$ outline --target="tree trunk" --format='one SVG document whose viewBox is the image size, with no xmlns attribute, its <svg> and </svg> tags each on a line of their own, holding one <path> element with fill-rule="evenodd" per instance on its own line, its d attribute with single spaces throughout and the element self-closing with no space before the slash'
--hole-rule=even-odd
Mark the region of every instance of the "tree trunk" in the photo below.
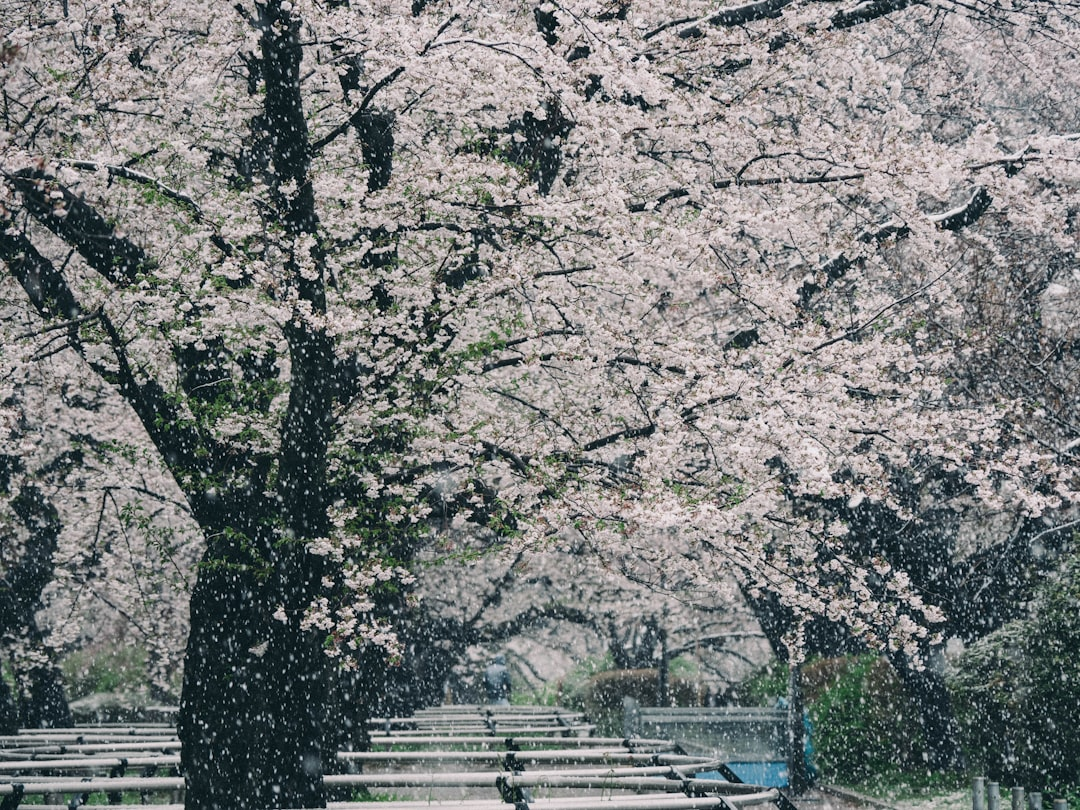
<svg viewBox="0 0 1080 810">
<path fill-rule="evenodd" d="M 19 728 L 18 708 L 11 690 L 6 680 L 0 675 L 0 734 L 7 735 L 16 735 Z"/>
<path fill-rule="evenodd" d="M 188 810 L 268 810 L 281 807 L 324 807 L 322 726 L 328 672 L 327 659 L 312 632 L 300 630 L 300 618 L 322 574 L 321 559 L 309 554 L 303 543 L 275 542 L 270 534 L 252 541 L 236 532 L 223 532 L 208 546 L 191 599 L 191 617 L 178 729 L 183 746 L 182 759 L 186 780 Z M 289 618 L 282 622 L 273 616 L 281 607 Z"/>
<path fill-rule="evenodd" d="M 800 795 L 809 789 L 810 781 L 805 754 L 804 702 L 803 698 L 801 665 L 792 665 L 789 670 L 787 734 L 787 751 L 789 782 L 789 788 L 793 794 Z"/>
<path fill-rule="evenodd" d="M 37 624 L 35 615 L 40 605 L 42 591 L 52 581 L 54 572 L 53 557 L 62 525 L 57 511 L 47 496 L 34 486 L 25 486 L 12 503 L 13 509 L 22 521 L 29 534 L 24 555 L 0 582 L 0 634 L 24 638 L 31 647 L 40 651 L 44 650 L 42 634 Z M 73 722 L 59 672 L 51 663 L 37 664 L 19 672 L 17 678 L 23 685 L 17 704 L 17 724 L 27 728 L 40 728 L 70 726 Z"/>
<path fill-rule="evenodd" d="M 327 799 L 323 781 L 324 768 L 323 727 L 330 659 L 324 653 L 315 633 L 300 627 L 301 619 L 318 589 L 322 573 L 321 558 L 311 555 L 303 543 L 287 543 L 280 551 L 268 592 L 260 601 L 269 612 L 283 606 L 286 620 L 271 617 L 264 629 L 266 636 L 265 652 L 257 654 L 253 669 L 255 691 L 259 700 L 255 726 L 260 736 L 252 753 L 254 782 L 260 793 L 260 806 L 267 809 L 324 807 Z M 336 752 L 332 750 L 325 752 L 326 758 L 333 758 Z"/>
<path fill-rule="evenodd" d="M 927 767 L 934 770 L 958 770 L 964 766 L 963 752 L 959 744 L 959 730 L 951 704 L 943 673 L 943 656 L 940 648 L 928 653 L 929 660 L 921 671 L 914 669 L 906 657 L 899 653 L 891 656 L 891 663 L 900 676 L 908 695 L 917 709 L 922 730 Z"/>
<path fill-rule="evenodd" d="M 247 810 L 255 807 L 256 790 L 251 777 L 250 756 L 258 741 L 253 724 L 253 705 L 255 698 L 250 681 L 251 651 L 258 644 L 254 618 L 256 599 L 253 578 L 238 563 L 228 564 L 211 544 L 204 557 L 190 602 L 190 627 L 177 732 L 183 744 L 181 756 L 186 782 L 186 810 Z"/>
<path fill-rule="evenodd" d="M 332 666 L 328 668 L 328 693 L 323 706 L 323 750 L 327 752 L 324 758 L 324 773 L 362 773 L 362 764 L 356 760 L 341 760 L 331 754 L 338 751 L 367 751 L 371 745 L 367 727 L 369 712 L 364 686 L 368 679 L 368 672 L 355 669 L 336 668 Z M 327 788 L 327 801 L 348 801 L 352 798 L 353 788 L 340 786 Z"/>
<path fill-rule="evenodd" d="M 660 649 L 659 650 L 659 659 L 657 664 L 658 678 L 658 684 L 657 705 L 663 707 L 670 706 L 669 681 L 669 661 L 666 629 L 659 627 L 658 632 Z"/>
<path fill-rule="evenodd" d="M 25 728 L 46 728 L 71 727 L 74 723 L 64 691 L 60 673 L 53 665 L 33 667 L 25 676 L 29 682 L 29 689 L 22 697 L 20 705 L 20 723 Z"/>
</svg>

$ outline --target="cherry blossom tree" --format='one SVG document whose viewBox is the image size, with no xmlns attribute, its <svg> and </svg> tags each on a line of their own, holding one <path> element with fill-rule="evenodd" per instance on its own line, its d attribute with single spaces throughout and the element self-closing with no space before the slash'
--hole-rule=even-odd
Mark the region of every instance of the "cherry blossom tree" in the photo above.
<svg viewBox="0 0 1080 810">
<path fill-rule="evenodd" d="M 60 530 L 60 522 L 55 506 L 40 488 L 28 482 L 19 487 L 17 480 L 23 471 L 22 462 L 18 456 L 4 454 L 0 484 L 4 493 L 2 578 L 0 582 L 0 639 L 6 651 L 16 650 L 21 654 L 8 656 L 20 663 L 13 673 L 17 694 L 11 693 L 6 680 L 0 692 L 3 708 L 3 734 L 13 734 L 21 727 L 46 727 L 56 725 L 71 725 L 71 716 L 56 666 L 43 642 L 43 635 L 36 618 L 43 590 L 53 579 L 53 558 Z M 14 432 L 10 426 L 4 425 L 7 431 Z"/>
<path fill-rule="evenodd" d="M 504 652 L 519 681 L 518 694 L 552 694 L 568 674 L 589 660 L 610 669 L 656 668 L 660 665 L 661 635 L 665 636 L 669 660 L 682 655 L 696 670 L 696 680 L 713 695 L 722 694 L 767 660 L 768 646 L 748 607 L 703 592 L 691 593 L 680 583 L 635 582 L 616 571 L 599 569 L 581 542 L 569 535 L 564 547 L 506 555 L 491 553 L 490 542 L 475 534 L 451 538 L 442 537 L 418 555 L 416 591 L 420 601 L 401 639 L 406 646 L 405 671 L 390 673 L 390 680 L 424 706 L 442 701 L 446 690 L 459 702 L 483 694 L 479 675 L 494 655 Z"/>
<path fill-rule="evenodd" d="M 186 629 L 186 593 L 199 546 L 186 531 L 184 515 L 175 490 L 131 432 L 131 415 L 106 388 L 53 349 L 64 346 L 63 336 L 39 334 L 40 319 L 33 314 L 20 317 L 8 309 L 9 333 L 16 336 L 0 355 L 0 389 L 8 413 L 0 439 L 3 475 L 0 499 L 4 537 L 0 567 L 5 584 L 2 610 L 4 650 L 16 678 L 22 725 L 69 725 L 71 720 L 55 666 L 57 658 L 88 643 L 136 644 L 146 649 L 148 699 L 176 701 L 174 677 Z M 104 624 L 115 627 L 110 641 L 101 638 Z"/>
<path fill-rule="evenodd" d="M 942 609 L 882 556 L 848 545 L 844 516 L 798 506 L 807 499 L 876 504 L 902 519 L 908 508 L 894 486 L 943 469 L 965 482 L 953 499 L 1039 516 L 1075 498 L 1076 482 L 1047 454 L 1009 429 L 1010 402 L 968 400 L 949 383 L 949 351 L 925 326 L 928 313 L 955 312 L 969 272 L 967 242 L 993 210 L 1007 233 L 1038 232 L 1052 253 L 1075 249 L 1062 224 L 1075 202 L 1077 141 L 1051 108 L 1075 89 L 1063 86 L 1078 35 L 1071 7 L 1045 2 L 1007 6 L 872 0 L 847 7 L 778 0 L 723 7 L 704 2 L 519 3 L 158 0 L 11 2 L 3 7 L 2 258 L 24 301 L 88 371 L 120 392 L 185 498 L 206 542 L 192 598 L 180 723 L 190 808 L 319 807 L 336 740 L 324 721 L 332 665 L 400 654 L 391 622 L 409 598 L 408 562 L 436 528 L 482 527 L 513 553 L 580 539 L 594 560 L 683 583 L 686 591 L 772 593 L 799 616 L 824 614 L 870 644 L 915 657 L 934 635 Z M 1037 100 L 1040 116 L 1016 113 L 1014 99 Z M 979 237 L 994 258 L 1005 256 L 990 234 Z M 989 80 L 955 86 L 968 69 Z M 786 643 L 801 650 L 797 621 Z"/>
</svg>

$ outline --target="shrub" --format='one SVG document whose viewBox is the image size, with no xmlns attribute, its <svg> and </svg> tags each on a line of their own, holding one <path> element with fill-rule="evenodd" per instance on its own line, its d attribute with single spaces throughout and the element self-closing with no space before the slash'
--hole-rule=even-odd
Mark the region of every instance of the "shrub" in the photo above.
<svg viewBox="0 0 1080 810">
<path fill-rule="evenodd" d="M 571 697 L 570 703 L 585 713 L 597 726 L 597 733 L 602 736 L 621 736 L 623 732 L 623 697 L 632 697 L 642 706 L 657 706 L 658 674 L 656 669 L 635 669 L 631 670 L 612 670 L 598 673 L 589 678 Z M 686 706 L 701 705 L 701 694 L 697 682 L 677 676 L 669 676 L 668 690 L 670 705 Z"/>
<path fill-rule="evenodd" d="M 847 783 L 866 781 L 880 775 L 921 765 L 922 742 L 917 712 L 906 695 L 898 676 L 885 660 L 872 654 L 858 657 L 827 659 L 807 665 L 804 669 L 805 691 L 812 721 L 816 763 L 824 778 Z"/>
<path fill-rule="evenodd" d="M 811 719 L 814 763 L 824 779 L 849 784 L 865 781 L 921 762 L 921 742 L 917 716 L 896 674 L 885 660 L 873 655 L 815 659 L 803 666 L 803 694 Z M 772 706 L 788 693 L 788 667 L 774 661 L 740 684 L 732 693 L 739 705 Z"/>
<path fill-rule="evenodd" d="M 146 650 L 140 646 L 107 646 L 96 645 L 73 652 L 63 659 L 60 666 L 64 679 L 68 698 L 72 700 L 99 693 L 146 691 L 148 687 L 146 672 Z"/>
<path fill-rule="evenodd" d="M 789 671 L 787 666 L 774 660 L 731 689 L 729 696 L 734 705 L 771 707 L 775 706 L 779 698 L 786 698 L 788 686 Z"/>
<path fill-rule="evenodd" d="M 580 705 L 574 705 L 575 697 L 584 687 L 587 681 L 599 672 L 608 671 L 613 667 L 612 659 L 610 655 L 587 657 L 560 679 L 546 684 L 536 696 L 536 701 L 543 705 L 564 705 L 580 710 Z"/>
<path fill-rule="evenodd" d="M 1059 575 L 1047 581 L 1037 594 L 1031 617 L 1014 621 L 967 647 L 950 678 L 963 741 L 972 765 L 996 781 L 1047 790 L 1055 786 L 1075 784 L 1080 770 L 1080 565 L 1079 555 L 1070 560 Z"/>
</svg>

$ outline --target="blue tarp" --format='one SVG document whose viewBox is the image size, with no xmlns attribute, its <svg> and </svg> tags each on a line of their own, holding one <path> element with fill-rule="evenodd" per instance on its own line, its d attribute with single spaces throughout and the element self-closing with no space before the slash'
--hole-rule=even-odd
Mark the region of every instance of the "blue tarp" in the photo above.
<svg viewBox="0 0 1080 810">
<path fill-rule="evenodd" d="M 732 762 L 726 763 L 743 782 L 749 784 L 782 788 L 788 786 L 788 768 L 786 762 L 772 761 L 761 761 L 757 762 Z M 718 771 L 697 773 L 697 778 L 724 780 L 724 778 Z"/>
</svg>

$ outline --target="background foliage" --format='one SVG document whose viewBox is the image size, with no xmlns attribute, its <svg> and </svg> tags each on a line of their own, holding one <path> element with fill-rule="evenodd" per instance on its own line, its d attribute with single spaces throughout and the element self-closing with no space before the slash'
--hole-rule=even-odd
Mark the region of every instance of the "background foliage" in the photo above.
<svg viewBox="0 0 1080 810">
<path fill-rule="evenodd" d="M 1059 574 L 1047 580 L 1039 591 L 1031 617 L 1016 620 L 967 648 L 951 680 L 957 710 L 972 766 L 1004 784 L 1018 784 L 1045 789 L 1076 782 L 1080 767 L 1080 620 L 1080 556 L 1072 556 Z"/>
</svg>

